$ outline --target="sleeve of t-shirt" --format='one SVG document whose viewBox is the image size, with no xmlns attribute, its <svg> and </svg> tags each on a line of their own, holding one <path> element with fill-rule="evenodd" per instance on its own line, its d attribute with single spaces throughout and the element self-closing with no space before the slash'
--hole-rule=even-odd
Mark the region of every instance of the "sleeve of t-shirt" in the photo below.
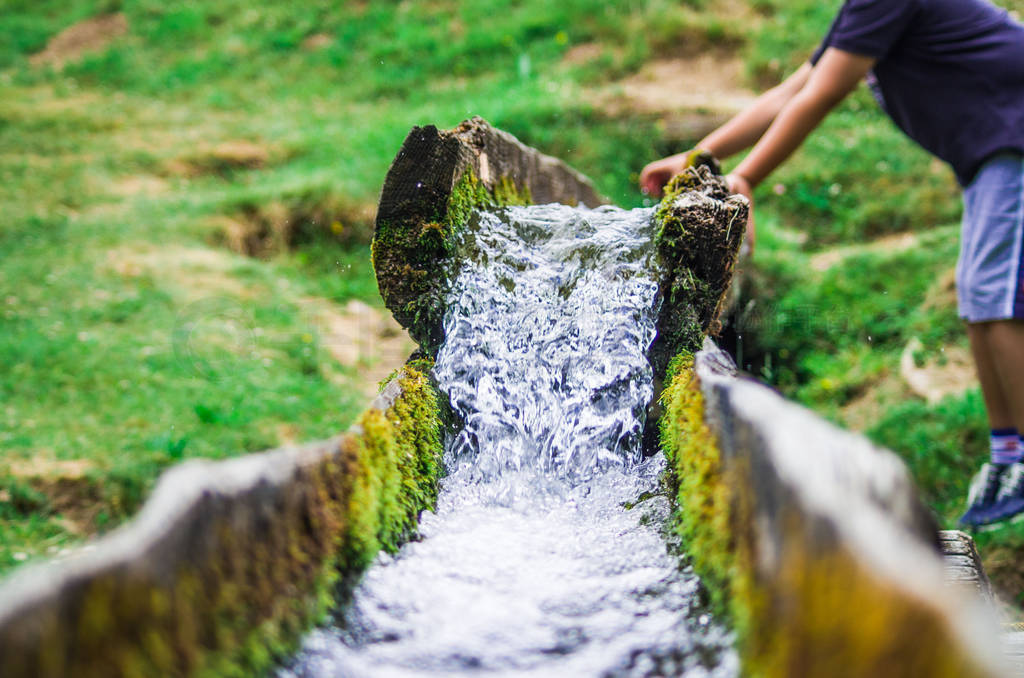
<svg viewBox="0 0 1024 678">
<path fill-rule="evenodd" d="M 842 10 L 840 10 L 830 26 L 829 30 L 824 38 L 812 55 L 809 60 L 812 65 L 816 65 L 825 51 L 830 45 L 836 29 L 842 15 Z"/>
<path fill-rule="evenodd" d="M 812 56 L 811 63 L 815 65 L 826 49 L 832 47 L 852 53 L 877 59 L 883 58 L 906 32 L 917 14 L 919 9 L 918 0 L 847 0 L 838 14 L 826 38 Z"/>
</svg>

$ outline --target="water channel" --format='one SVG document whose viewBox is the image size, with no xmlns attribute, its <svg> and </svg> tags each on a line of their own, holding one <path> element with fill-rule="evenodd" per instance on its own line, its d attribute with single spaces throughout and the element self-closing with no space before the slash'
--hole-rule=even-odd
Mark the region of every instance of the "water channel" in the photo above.
<svg viewBox="0 0 1024 678">
<path fill-rule="evenodd" d="M 660 454 L 645 459 L 640 451 L 645 409 L 653 396 L 652 371 L 645 354 L 654 338 L 658 304 L 658 270 L 652 242 L 652 210 L 588 209 L 549 205 L 511 208 L 476 215 L 462 234 L 463 265 L 451 290 L 445 324 L 445 337 L 433 373 L 464 425 L 446 441 L 446 473 L 436 511 L 422 515 L 420 536 L 394 556 L 381 555 L 366 573 L 333 624 L 313 631 L 277 678 L 485 676 L 736 676 L 739 666 L 730 635 L 701 606 L 698 579 L 669 548 L 664 534 L 671 509 L 658 484 L 665 462 Z"/>
</svg>

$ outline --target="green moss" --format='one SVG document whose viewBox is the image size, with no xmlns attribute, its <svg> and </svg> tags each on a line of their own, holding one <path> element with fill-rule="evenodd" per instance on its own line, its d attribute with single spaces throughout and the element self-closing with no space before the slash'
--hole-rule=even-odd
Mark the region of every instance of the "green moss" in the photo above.
<svg viewBox="0 0 1024 678">
<path fill-rule="evenodd" d="M 487 187 L 475 174 L 472 169 L 467 168 L 453 190 L 445 211 L 445 221 L 450 232 L 454 235 L 467 221 L 474 210 L 493 209 L 513 205 L 526 205 L 532 202 L 530 190 L 526 186 L 519 188 L 511 178 L 506 176 L 499 177 L 492 189 Z"/>
<path fill-rule="evenodd" d="M 511 178 L 504 176 L 499 179 L 494 188 L 493 195 L 495 202 L 497 206 L 522 205 L 528 205 L 533 203 L 531 192 L 528 186 L 524 186 L 520 189 Z"/>
<path fill-rule="evenodd" d="M 346 566 L 361 569 L 370 563 L 382 544 L 382 539 L 388 536 L 389 531 L 385 526 L 385 521 L 393 520 L 397 512 L 395 496 L 398 486 L 398 475 L 393 428 L 381 412 L 372 409 L 360 417 L 357 424 L 364 433 L 358 438 L 356 450 L 361 462 L 356 471 L 356 476 L 348 508 L 349 528 L 343 553 Z"/>
<path fill-rule="evenodd" d="M 433 506 L 437 497 L 437 482 L 442 470 L 441 423 L 438 399 L 429 377 L 430 361 L 422 360 L 415 366 L 407 366 L 398 376 L 403 395 L 384 413 L 374 409 L 366 411 L 356 423 L 363 430 L 358 442 L 358 453 L 363 462 L 359 466 L 348 508 L 349 528 L 343 553 L 346 567 L 360 569 L 368 564 L 381 548 L 393 553 L 414 531 L 419 512 Z"/>
<path fill-rule="evenodd" d="M 699 351 L 706 333 L 715 334 L 720 330 L 718 321 L 731 280 L 746 222 L 747 208 L 744 203 L 732 198 L 724 181 L 712 172 L 717 165 L 710 153 L 691 153 L 690 165 L 667 184 L 664 197 L 655 213 L 655 246 L 664 273 L 660 282 L 662 302 L 657 338 L 649 354 L 656 374 L 663 373 L 670 358 L 678 353 Z"/>
<path fill-rule="evenodd" d="M 714 438 L 704 421 L 703 397 L 697 385 L 693 367 L 693 353 L 681 353 L 670 362 L 666 376 L 666 387 L 660 399 L 664 412 L 659 421 L 662 446 L 672 472 L 677 510 L 674 526 L 684 543 L 698 573 L 708 588 L 713 608 L 718 616 L 727 618 L 732 614 L 728 603 L 737 574 L 734 542 L 732 536 L 729 483 L 725 482 L 722 461 Z"/>
<path fill-rule="evenodd" d="M 408 220 L 378 223 L 371 251 L 380 289 L 388 307 L 427 353 L 434 354 L 442 341 L 442 323 L 448 286 L 461 230 L 475 210 L 531 203 L 529 188 L 520 188 L 508 177 L 500 177 L 490 189 L 471 169 L 466 169 L 453 188 L 446 202 L 428 207 L 432 212 L 412 214 Z"/>
<path fill-rule="evenodd" d="M 442 449 L 442 411 L 436 389 L 430 380 L 428 368 L 409 367 L 401 378 L 402 391 L 409 396 L 399 399 L 387 413 L 397 430 L 396 443 L 397 462 L 401 484 L 397 497 L 399 502 L 398 511 L 400 519 L 392 533 L 394 538 L 384 546 L 393 549 L 396 545 L 395 539 L 406 537 L 414 531 L 419 513 L 435 505 L 438 492 L 438 479 L 443 474 Z M 415 362 L 432 367 L 432 361 L 422 360 Z"/>
<path fill-rule="evenodd" d="M 447 204 L 444 208 L 444 218 L 446 226 L 454 236 L 468 220 L 472 212 L 477 209 L 486 209 L 498 206 L 493 194 L 471 169 L 467 169 L 457 183 L 454 188 Z M 454 241 L 448 253 L 453 254 L 455 250 Z"/>
</svg>

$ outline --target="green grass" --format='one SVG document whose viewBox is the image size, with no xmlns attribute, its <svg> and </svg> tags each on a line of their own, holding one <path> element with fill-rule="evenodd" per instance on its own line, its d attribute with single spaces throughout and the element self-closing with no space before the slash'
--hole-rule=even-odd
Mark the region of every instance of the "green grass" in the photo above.
<svg viewBox="0 0 1024 678">
<path fill-rule="evenodd" d="M 592 107 L 581 88 L 630 71 L 683 33 L 696 45 L 728 34 L 698 3 L 653 2 L 638 10 L 628 4 L 577 0 L 555 6 L 540 2 L 299 5 L 281 2 L 254 5 L 233 0 L 180 7 L 149 1 L 8 2 L 0 15 L 0 305 L 5 330 L 0 335 L 0 449 L 0 570 L 51 553 L 116 525 L 136 511 L 161 469 L 184 458 L 228 456 L 330 434 L 346 426 L 363 405 L 358 374 L 335 364 L 302 300 L 342 304 L 353 298 L 380 305 L 367 253 L 368 221 L 388 165 L 411 125 L 432 123 L 448 127 L 475 113 L 588 171 L 604 192 L 623 205 L 640 204 L 634 175 L 651 158 L 673 150 L 651 118 L 611 118 Z M 55 34 L 76 22 L 116 10 L 125 14 L 129 32 L 61 67 L 29 63 Z M 228 250 L 224 219 L 269 224 L 296 221 L 291 247 L 255 260 Z M 264 150 L 265 162 L 256 167 L 221 156 L 217 145 L 241 140 Z M 561 58 L 574 44 L 603 44 L 602 65 L 567 66 Z"/>
<path fill-rule="evenodd" d="M 3 1 L 0 26 L 0 356 L 0 466 L 84 460 L 88 469 L 65 488 L 11 473 L 0 484 L 0 571 L 114 526 L 137 509 L 160 469 L 185 457 L 221 457 L 332 433 L 350 422 L 362 404 L 357 375 L 334 364 L 301 300 L 312 297 L 340 305 L 353 298 L 379 304 L 366 247 L 369 218 L 390 160 L 413 124 L 451 125 L 476 114 L 588 173 L 603 192 L 623 207 L 643 204 L 635 176 L 649 160 L 687 148 L 695 139 L 668 138 L 655 116 L 609 115 L 593 104 L 587 90 L 636 71 L 648 58 L 712 52 L 743 55 L 751 87 L 769 86 L 802 62 L 818 43 L 840 2 L 754 0 L 738 15 L 705 0 L 626 2 L 516 0 L 314 4 L 228 0 L 182 6 L 146 0 Z M 863 91 L 848 100 L 758 194 L 759 250 L 751 265 L 744 346 L 752 369 L 793 397 L 842 422 L 852 403 L 878 390 L 877 414 L 861 428 L 907 458 L 927 497 L 947 522 L 954 517 L 970 471 L 984 452 L 984 417 L 976 389 L 932 407 L 893 387 L 900 353 L 911 337 L 920 337 L 929 356 L 964 341 L 953 308 L 933 282 L 954 264 L 959 197 L 952 175 L 901 135 Z M 126 15 L 128 33 L 60 68 L 28 63 L 57 32 L 78 21 L 114 10 Z M 271 222 L 280 210 L 296 224 L 291 246 L 252 260 L 225 247 L 224 219 Z M 909 230 L 921 238 L 910 250 L 870 249 L 844 257 L 825 272 L 810 269 L 815 253 Z M 216 145 L 239 140 L 264 148 L 267 161 L 255 169 L 217 155 Z M 563 56 L 582 43 L 598 46 L 590 62 L 569 65 Z M 88 505 L 83 519 L 68 496 Z"/>
</svg>

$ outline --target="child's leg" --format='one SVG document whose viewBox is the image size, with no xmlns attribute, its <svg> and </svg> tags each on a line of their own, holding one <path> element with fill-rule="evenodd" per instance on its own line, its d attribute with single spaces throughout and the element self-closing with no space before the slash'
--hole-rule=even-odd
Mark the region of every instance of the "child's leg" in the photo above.
<svg viewBox="0 0 1024 678">
<path fill-rule="evenodd" d="M 999 468 L 1007 469 L 999 475 L 995 499 L 985 508 L 975 511 L 981 522 L 999 521 L 1024 512 L 1024 463 L 1012 463 L 1008 466 L 997 466 L 1012 461 L 1020 462 L 1024 439 L 997 435 L 1016 431 L 1024 432 L 1024 322 L 1012 319 L 987 323 L 969 328 L 969 334 L 979 373 L 984 398 L 994 430 L 990 442 L 992 463 L 988 467 L 988 474 L 997 473 Z M 1019 422 L 1012 428 L 1008 426 L 1002 430 L 996 430 L 997 422 Z M 965 514 L 968 524 L 972 516 Z"/>
<path fill-rule="evenodd" d="M 1003 402 L 998 404 L 1006 409 L 996 414 L 1009 417 L 1004 424 L 997 426 L 993 423 L 993 428 L 1002 428 L 1015 427 L 1024 434 L 1024 321 L 1016 320 L 1007 320 L 988 323 L 986 340 L 991 362 L 1000 385 L 1001 396 Z M 990 408 L 989 415 L 993 418 L 993 412 Z M 986 396 L 986 406 L 990 407 Z"/>
<path fill-rule="evenodd" d="M 964 194 L 965 207 L 957 274 L 958 305 L 960 314 L 968 323 L 968 334 L 991 426 L 990 459 L 972 483 L 968 499 L 969 509 L 960 520 L 964 525 L 979 525 L 1004 519 L 1024 511 L 1024 464 L 1019 463 L 1022 443 L 1016 436 L 1024 432 L 1024 272 L 1024 157 L 1019 152 L 996 155 L 985 164 Z"/>
<path fill-rule="evenodd" d="M 973 182 L 965 189 L 960 258 L 957 265 L 958 314 L 968 322 L 968 334 L 992 428 L 1024 427 L 1024 154 L 1004 153 L 991 158 L 979 171 Z"/>
<path fill-rule="evenodd" d="M 1011 395 L 1001 374 L 1006 368 L 1001 369 L 1000 362 L 993 339 L 994 326 L 1004 324 L 1002 321 L 995 323 L 976 323 L 967 325 L 967 332 L 978 375 L 991 429 L 1002 430 L 1013 428 L 1024 431 L 1024 420 L 1019 417 L 1020 410 L 1011 406 Z M 1024 393 L 1019 392 L 1020 406 L 1024 408 Z M 1000 343 L 1007 341 L 1003 338 Z"/>
</svg>

